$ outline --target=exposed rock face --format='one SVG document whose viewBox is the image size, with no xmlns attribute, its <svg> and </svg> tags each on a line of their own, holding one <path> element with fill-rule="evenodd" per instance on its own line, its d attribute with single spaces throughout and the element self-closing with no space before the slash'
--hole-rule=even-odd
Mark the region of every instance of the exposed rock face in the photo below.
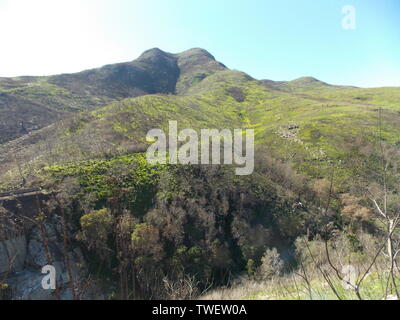
<svg viewBox="0 0 400 320">
<path fill-rule="evenodd" d="M 87 269 L 83 255 L 79 247 L 71 243 L 72 235 L 68 230 L 68 252 L 64 249 L 63 226 L 59 216 L 54 214 L 46 220 L 40 229 L 38 225 L 25 225 L 24 231 L 14 229 L 14 233 L 10 232 L 6 233 L 7 238 L 0 239 L 0 284 L 6 284 L 5 288 L 0 286 L 0 299 L 46 300 L 51 299 L 72 299 L 73 295 L 70 283 L 74 284 L 76 296 L 92 299 L 103 298 L 103 296 L 96 293 L 96 287 L 86 281 Z M 43 288 L 42 281 L 48 274 L 42 272 L 42 268 L 48 264 L 55 268 L 55 274 L 57 290 Z M 1 228 L 7 225 L 4 220 L 5 210 L 0 213 L 3 217 Z M 9 220 L 15 219 L 15 214 L 8 212 L 7 216 Z M 12 225 L 10 220 L 8 225 Z"/>
<path fill-rule="evenodd" d="M 5 273 L 9 271 L 21 271 L 24 267 L 25 262 L 27 254 L 26 237 L 24 236 L 18 236 L 18 237 L 0 242 L 0 274 Z"/>
<path fill-rule="evenodd" d="M 42 268 L 35 268 L 32 267 L 24 269 L 23 271 L 14 273 L 6 280 L 11 289 L 12 295 L 12 299 L 19 300 L 52 300 L 57 299 L 56 292 L 55 290 L 47 289 L 43 289 L 42 282 L 46 274 L 42 274 Z M 88 291 L 83 292 L 81 284 L 82 283 L 82 279 L 86 272 L 83 259 L 82 254 L 77 247 L 74 251 L 69 252 L 69 256 L 73 278 L 76 286 L 78 294 L 91 299 L 101 299 L 102 295 L 95 293 L 93 285 Z M 62 300 L 69 300 L 73 299 L 68 271 L 63 261 L 55 261 L 51 264 L 56 269 L 56 283 L 58 287 L 59 298 Z"/>
<path fill-rule="evenodd" d="M 11 289 L 12 294 L 12 298 L 16 300 L 49 300 L 54 299 L 51 290 L 43 290 L 41 283 L 44 275 L 39 272 L 34 272 L 29 270 L 25 270 L 25 271 L 13 274 L 7 281 Z"/>
<path fill-rule="evenodd" d="M 47 259 L 44 247 L 41 242 L 38 241 L 32 238 L 29 242 L 28 247 L 29 257 L 28 255 L 27 263 L 31 265 L 42 266 L 46 265 L 47 263 Z"/>
</svg>

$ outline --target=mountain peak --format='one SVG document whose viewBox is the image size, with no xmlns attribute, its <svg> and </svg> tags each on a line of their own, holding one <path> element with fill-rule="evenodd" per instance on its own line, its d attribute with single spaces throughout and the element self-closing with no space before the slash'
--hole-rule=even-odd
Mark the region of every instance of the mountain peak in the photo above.
<svg viewBox="0 0 400 320">
<path fill-rule="evenodd" d="M 179 80 L 177 84 L 176 91 L 178 94 L 183 93 L 189 88 L 202 80 L 213 73 L 227 69 L 227 67 L 221 63 L 216 60 L 208 51 L 200 48 L 192 48 L 176 55 L 178 64 L 180 71 L 180 76 Z"/>
<path fill-rule="evenodd" d="M 138 60 L 142 60 L 147 58 L 164 56 L 168 56 L 168 57 L 172 56 L 171 54 L 164 51 L 158 48 L 152 48 L 145 51 L 139 56 Z"/>
<path fill-rule="evenodd" d="M 178 56 L 182 58 L 189 56 L 205 56 L 213 60 L 215 60 L 215 57 L 206 50 L 201 48 L 192 48 L 183 52 L 178 54 Z"/>
<path fill-rule="evenodd" d="M 290 83 L 298 85 L 328 85 L 328 84 L 313 77 L 309 76 L 305 77 L 301 77 L 297 79 L 290 81 Z"/>
<path fill-rule="evenodd" d="M 139 56 L 138 60 L 139 60 L 151 57 L 162 56 L 166 56 L 170 57 L 175 56 L 179 58 L 198 57 L 207 57 L 208 59 L 215 60 L 215 57 L 210 53 L 206 50 L 201 48 L 192 48 L 184 51 L 180 53 L 174 54 L 164 51 L 156 47 L 152 48 L 145 51 Z"/>
</svg>

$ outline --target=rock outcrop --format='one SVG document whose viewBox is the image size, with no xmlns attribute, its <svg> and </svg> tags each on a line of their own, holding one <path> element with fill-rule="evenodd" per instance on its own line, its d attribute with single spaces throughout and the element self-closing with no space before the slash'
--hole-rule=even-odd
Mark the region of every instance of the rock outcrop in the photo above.
<svg viewBox="0 0 400 320">
<path fill-rule="evenodd" d="M 0 211 L 0 258 L 0 298 L 7 299 L 39 300 L 66 299 L 80 298 L 99 299 L 103 298 L 94 284 L 87 281 L 87 269 L 86 262 L 79 246 L 72 241 L 73 235 L 70 226 L 68 226 L 68 247 L 64 241 L 64 231 L 61 217 L 54 213 L 41 222 L 35 222 L 35 217 L 29 218 L 21 214 L 24 210 L 20 203 L 31 203 L 31 199 L 27 200 L 22 197 L 13 199 L 7 199 L 8 208 L 18 208 L 17 212 L 12 212 L 3 208 Z M 42 268 L 49 265 L 55 269 L 56 290 L 43 288 L 42 281 L 49 273 L 42 273 Z M 20 205 L 14 207 L 11 201 L 16 201 Z M 30 223 L 23 223 L 25 218 Z"/>
</svg>

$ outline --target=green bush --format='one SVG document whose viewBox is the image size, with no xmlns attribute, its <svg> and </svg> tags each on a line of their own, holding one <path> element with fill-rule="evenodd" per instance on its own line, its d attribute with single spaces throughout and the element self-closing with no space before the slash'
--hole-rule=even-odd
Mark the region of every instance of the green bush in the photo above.
<svg viewBox="0 0 400 320">
<path fill-rule="evenodd" d="M 82 216 L 80 220 L 81 230 L 76 238 L 86 244 L 89 250 L 95 251 L 101 259 L 105 259 L 107 257 L 108 249 L 108 238 L 111 233 L 112 235 L 113 219 L 107 208 L 98 210 L 94 210 L 87 214 Z"/>
</svg>

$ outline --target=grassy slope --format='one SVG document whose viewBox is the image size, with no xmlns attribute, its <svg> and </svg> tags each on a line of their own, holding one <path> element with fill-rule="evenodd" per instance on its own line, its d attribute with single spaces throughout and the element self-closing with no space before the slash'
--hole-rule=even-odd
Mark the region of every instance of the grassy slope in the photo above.
<svg viewBox="0 0 400 320">
<path fill-rule="evenodd" d="M 236 286 L 229 288 L 218 289 L 212 290 L 201 297 L 200 299 L 209 300 L 301 300 L 338 300 L 337 296 L 332 290 L 322 276 L 311 278 L 310 283 L 311 289 L 309 290 L 303 279 L 296 275 L 291 274 L 281 278 L 277 278 L 263 282 L 256 282 L 248 281 Z M 383 300 L 385 296 L 385 290 L 388 273 L 381 274 L 374 271 L 370 273 L 364 282 L 360 293 L 364 300 Z M 332 273 L 332 283 L 337 293 L 341 298 L 341 300 L 358 300 L 354 290 L 346 289 L 342 282 L 334 277 L 336 276 Z"/>
<path fill-rule="evenodd" d="M 77 159 L 87 157 L 102 156 L 92 147 L 97 145 L 101 152 L 109 150 L 111 152 L 129 150 L 135 145 L 145 147 L 145 133 L 152 128 L 162 128 L 167 130 L 168 120 L 177 120 L 180 129 L 188 127 L 196 129 L 205 128 L 255 128 L 257 145 L 272 151 L 281 158 L 291 162 L 303 172 L 313 177 L 328 177 L 333 160 L 337 165 L 336 175 L 339 182 L 344 182 L 358 169 L 354 165 L 354 159 L 362 158 L 369 162 L 363 150 L 367 145 L 374 149 L 379 133 L 379 117 L 382 121 L 382 136 L 386 143 L 394 146 L 400 144 L 400 88 L 359 89 L 350 87 L 330 86 L 320 82 L 299 80 L 280 84 L 272 88 L 238 71 L 225 70 L 217 72 L 194 84 L 182 95 L 148 95 L 124 100 L 96 110 L 76 119 L 64 122 L 54 127 L 38 133 L 46 142 L 56 145 L 52 153 L 58 155 L 57 161 L 70 157 Z M 22 145 L 25 153 L 37 153 L 38 144 L 42 144 L 41 152 L 45 152 L 44 142 L 35 142 L 34 135 L 3 147 L 3 151 L 12 150 L 14 154 Z"/>
<path fill-rule="evenodd" d="M 364 157 L 362 147 L 369 146 L 374 149 L 379 133 L 379 122 L 380 116 L 382 121 L 382 138 L 390 145 L 397 145 L 400 141 L 400 99 L 400 88 L 362 89 L 344 87 L 295 85 L 288 91 L 283 91 L 267 89 L 258 82 L 239 72 L 231 71 L 222 71 L 207 78 L 189 90 L 186 96 L 147 96 L 115 104 L 94 113 L 100 123 L 111 123 L 114 129 L 128 138 L 144 139 L 144 132 L 155 127 L 166 129 L 168 120 L 177 120 L 180 128 L 251 128 L 255 129 L 257 145 L 272 150 L 282 158 L 292 161 L 302 171 L 314 177 L 326 177 L 331 166 L 330 159 L 338 164 L 337 176 L 344 179 L 352 174 L 354 158 Z M 240 103 L 231 96 L 230 91 L 231 87 L 238 88 L 243 92 L 244 100 Z M 382 108 L 381 116 L 378 108 Z M 358 139 L 361 146 L 356 144 Z"/>
</svg>

